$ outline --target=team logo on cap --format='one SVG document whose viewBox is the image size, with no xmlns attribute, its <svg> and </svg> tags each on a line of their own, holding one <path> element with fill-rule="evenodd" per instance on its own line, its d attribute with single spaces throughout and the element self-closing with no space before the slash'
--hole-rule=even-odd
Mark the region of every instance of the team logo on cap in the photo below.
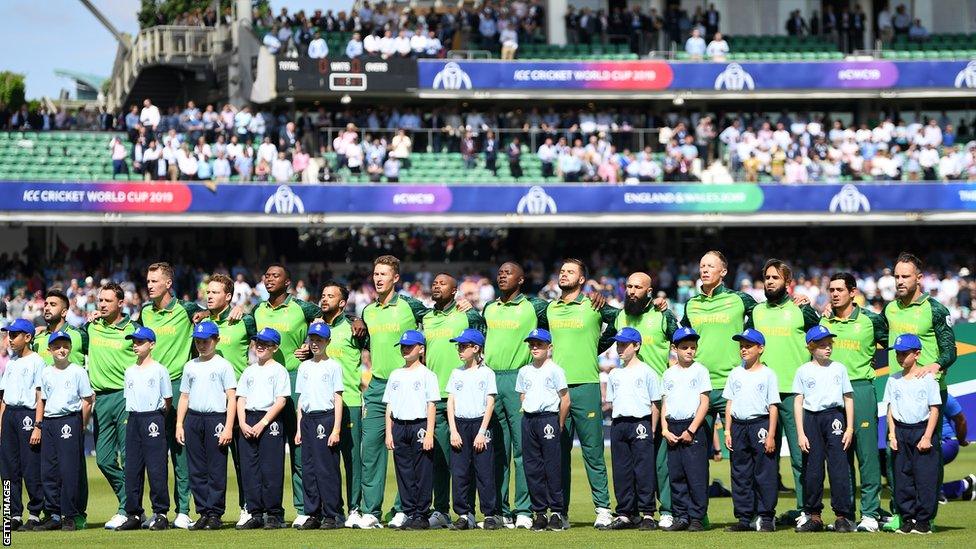
<svg viewBox="0 0 976 549">
<path fill-rule="evenodd" d="M 551 424 L 547 424 L 544 428 L 544 438 L 551 441 L 555 436 L 555 429 Z"/>
<path fill-rule="evenodd" d="M 326 431 L 324 426 L 320 424 L 318 424 L 316 430 L 316 438 L 320 440 L 325 438 L 326 434 Z"/>
<path fill-rule="evenodd" d="M 643 440 L 647 438 L 648 434 L 646 427 L 642 424 L 638 424 L 635 430 L 635 438 L 639 440 Z"/>
<path fill-rule="evenodd" d="M 224 424 L 222 423 L 218 423 L 215 427 L 213 436 L 219 438 L 222 434 L 224 430 Z"/>
<path fill-rule="evenodd" d="M 843 430 L 843 425 L 840 420 L 836 419 L 831 423 L 832 434 L 836 435 L 838 436 L 842 434 Z"/>
<path fill-rule="evenodd" d="M 426 429 L 422 428 L 418 430 L 417 435 L 417 442 L 422 443 L 423 443 L 424 439 L 425 438 L 427 433 Z"/>
<path fill-rule="evenodd" d="M 72 430 L 70 425 L 65 424 L 62 428 L 61 431 L 61 438 L 64 439 L 70 439 L 72 435 Z"/>
<path fill-rule="evenodd" d="M 22 422 L 22 429 L 25 431 L 32 431 L 33 429 L 33 421 L 31 417 L 27 416 L 25 416 Z"/>
<path fill-rule="evenodd" d="M 154 422 L 149 424 L 148 429 L 148 437 L 155 438 L 159 436 L 159 426 Z"/>
<path fill-rule="evenodd" d="M 761 428 L 757 433 L 758 442 L 761 444 L 765 443 L 768 435 L 768 431 L 764 428 Z"/>
<path fill-rule="evenodd" d="M 269 431 L 268 431 L 270 436 L 276 437 L 280 435 L 280 429 L 279 425 L 277 421 L 273 422 L 269 425 Z"/>
</svg>

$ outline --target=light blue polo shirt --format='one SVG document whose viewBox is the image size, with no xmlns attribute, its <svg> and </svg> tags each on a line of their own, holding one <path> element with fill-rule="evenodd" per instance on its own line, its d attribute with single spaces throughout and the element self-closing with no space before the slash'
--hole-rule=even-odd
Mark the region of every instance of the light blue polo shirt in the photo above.
<svg viewBox="0 0 976 549">
<path fill-rule="evenodd" d="M 9 361 L 0 381 L 0 388 L 3 392 L 3 401 L 9 406 L 21 406 L 36 410 L 36 391 L 41 383 L 41 375 L 46 365 L 39 353 L 32 353 L 28 356 Z"/>
<path fill-rule="evenodd" d="M 934 376 L 929 375 L 919 378 L 905 378 L 903 372 L 898 372 L 889 376 L 885 389 L 882 402 L 886 409 L 890 406 L 890 412 L 897 421 L 908 424 L 913 424 L 928 420 L 930 413 L 930 406 L 937 406 L 942 404 L 938 382 Z"/>
<path fill-rule="evenodd" d="M 639 418 L 651 415 L 652 403 L 661 401 L 661 390 L 659 378 L 646 363 L 640 362 L 633 365 L 615 369 L 610 372 L 607 384 L 606 401 L 612 404 L 612 418 L 622 417 Z"/>
<path fill-rule="evenodd" d="M 846 366 L 838 362 L 834 361 L 824 367 L 813 361 L 802 364 L 795 375 L 792 388 L 793 392 L 803 396 L 803 409 L 812 412 L 817 412 L 833 408 L 844 408 L 844 394 L 853 394 L 853 389 L 848 374 Z"/>
<path fill-rule="evenodd" d="M 280 397 L 289 397 L 291 393 L 290 379 L 287 370 L 278 362 L 272 360 L 262 366 L 255 363 L 247 367 L 242 374 L 238 383 L 237 396 L 246 399 L 245 410 L 254 411 L 268 411 L 274 404 L 276 399 Z"/>
<path fill-rule="evenodd" d="M 747 421 L 769 414 L 769 405 L 781 403 L 778 388 L 778 380 L 774 371 L 766 366 L 754 371 L 749 371 L 740 365 L 732 370 L 727 380 L 722 396 L 726 399 L 732 401 L 731 406 L 732 417 L 741 421 Z"/>
<path fill-rule="evenodd" d="M 87 372 L 83 367 L 75 364 L 69 364 L 66 368 L 62 369 L 52 366 L 43 370 L 41 382 L 42 397 L 45 401 L 44 418 L 57 418 L 81 411 L 83 399 L 94 395 Z"/>
<path fill-rule="evenodd" d="M 172 398 L 172 386 L 169 375 L 168 370 L 158 362 L 154 361 L 149 364 L 141 366 L 135 365 L 128 367 L 125 372 L 124 396 L 126 400 L 126 412 L 148 412 L 164 410 L 166 398 Z"/>
<path fill-rule="evenodd" d="M 326 412 L 334 410 L 335 406 L 334 398 L 337 393 L 341 395 L 344 389 L 342 365 L 334 359 L 329 358 L 321 361 L 306 360 L 300 364 L 297 372 L 295 392 L 299 394 L 299 406 L 303 413 L 316 412 Z"/>
<path fill-rule="evenodd" d="M 665 370 L 662 381 L 662 391 L 665 411 L 668 419 L 680 421 L 693 419 L 700 403 L 700 395 L 711 393 L 712 387 L 709 372 L 700 362 L 694 362 L 688 367 L 674 365 Z"/>
<path fill-rule="evenodd" d="M 559 392 L 568 388 L 564 370 L 551 359 L 547 359 L 540 368 L 530 364 L 519 369 L 515 387 L 516 391 L 523 395 L 522 408 L 525 413 L 559 412 L 560 398 Z"/>
<path fill-rule="evenodd" d="M 427 403 L 441 401 L 439 386 L 436 375 L 423 364 L 413 368 L 400 367 L 392 371 L 384 391 L 383 400 L 390 408 L 391 417 L 403 421 L 409 421 L 427 418 Z"/>
<path fill-rule="evenodd" d="M 455 417 L 465 419 L 476 419 L 483 418 L 487 409 L 487 400 L 489 395 L 497 395 L 497 389 L 494 371 L 482 363 L 473 368 L 469 368 L 462 366 L 452 371 L 446 387 L 447 392 L 454 397 L 454 411 Z"/>
<path fill-rule="evenodd" d="M 226 391 L 238 387 L 233 366 L 225 359 L 217 354 L 209 360 L 203 362 L 198 358 L 189 361 L 185 364 L 179 392 L 188 394 L 189 401 L 188 406 L 189 410 L 201 413 L 225 413 L 227 409 L 227 398 Z"/>
</svg>

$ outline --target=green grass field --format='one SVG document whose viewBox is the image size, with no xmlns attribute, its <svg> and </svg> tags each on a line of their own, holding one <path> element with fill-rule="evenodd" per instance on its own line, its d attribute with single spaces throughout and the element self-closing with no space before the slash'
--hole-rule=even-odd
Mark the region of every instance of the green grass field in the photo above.
<svg viewBox="0 0 976 549">
<path fill-rule="evenodd" d="M 56 547 L 164 546 L 170 549 L 182 547 L 227 547 L 235 545 L 254 547 L 290 546 L 299 547 L 521 547 L 537 544 L 583 547 L 604 547 L 611 544 L 621 547 L 638 545 L 655 546 L 753 547 L 758 546 L 854 546 L 863 547 L 924 545 L 929 546 L 964 547 L 976 515 L 976 502 L 954 502 L 939 506 L 936 534 L 925 538 L 884 533 L 870 534 L 797 534 L 785 529 L 772 533 L 726 533 L 720 529 L 733 521 L 730 498 L 712 499 L 709 508 L 712 530 L 702 533 L 639 532 L 635 531 L 601 532 L 592 528 L 593 510 L 578 448 L 574 451 L 573 490 L 570 516 L 573 528 L 564 532 L 537 532 L 514 530 L 453 532 L 448 530 L 436 531 L 349 530 L 300 532 L 295 530 L 236 532 L 230 523 L 238 516 L 236 482 L 233 478 L 228 481 L 226 528 L 218 532 L 191 532 L 180 530 L 164 532 L 115 532 L 104 530 L 101 525 L 116 511 L 116 500 L 91 458 L 88 464 L 91 493 L 89 508 L 90 529 L 72 533 L 13 533 L 13 545 Z M 946 479 L 957 479 L 976 470 L 976 451 L 964 447 L 959 457 L 946 468 Z M 729 464 L 725 461 L 711 465 L 712 474 L 729 484 Z M 385 505 L 392 505 L 395 486 L 391 463 Z M 780 494 L 778 512 L 792 507 L 794 495 L 790 494 Z M 293 517 L 290 488 L 286 485 L 285 504 L 288 519 Z M 780 461 L 788 485 L 790 477 L 787 458 Z M 832 515 L 826 510 L 825 520 L 833 520 Z M 887 492 L 882 503 L 887 506 Z"/>
</svg>

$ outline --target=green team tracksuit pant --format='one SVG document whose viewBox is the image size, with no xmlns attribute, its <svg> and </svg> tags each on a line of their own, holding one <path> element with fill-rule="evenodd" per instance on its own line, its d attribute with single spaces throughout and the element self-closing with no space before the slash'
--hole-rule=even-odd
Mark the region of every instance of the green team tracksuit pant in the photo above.
<svg viewBox="0 0 976 549">
<path fill-rule="evenodd" d="M 304 515 L 304 495 L 302 479 L 301 447 L 294 444 L 295 435 L 298 431 L 297 410 L 298 395 L 294 392 L 297 376 L 297 370 L 289 372 L 291 388 L 291 396 L 287 400 L 281 415 L 290 456 L 291 474 L 291 480 L 293 492 L 293 505 L 298 515 Z"/>
<path fill-rule="evenodd" d="M 388 453 L 385 443 L 385 420 L 386 406 L 382 399 L 387 380 L 373 376 L 364 392 L 361 447 L 362 465 L 362 514 L 372 514 L 378 519 L 382 519 L 382 507 L 385 489 Z"/>
<path fill-rule="evenodd" d="M 492 423 L 495 434 L 494 440 L 501 441 L 501 446 L 495 446 L 496 469 L 495 476 L 499 489 L 497 494 L 501 515 L 514 519 L 518 515 L 530 516 L 530 502 L 522 460 L 522 442 L 521 438 L 522 408 L 520 395 L 515 389 L 518 370 L 495 371 L 497 392 Z M 514 509 L 509 502 L 511 477 L 514 469 L 515 480 Z"/>
<path fill-rule="evenodd" d="M 596 508 L 610 508 L 607 468 L 606 469 L 600 383 L 586 383 L 568 386 L 571 403 L 570 410 L 562 434 L 562 460 L 564 504 L 566 509 L 570 509 L 571 483 L 571 453 L 574 433 L 579 437 L 584 465 L 591 491 L 593 503 Z"/>
<path fill-rule="evenodd" d="M 347 514 L 355 510 L 360 510 L 362 503 L 362 456 L 361 452 L 362 430 L 362 406 L 349 407 L 343 406 L 343 414 L 342 427 L 340 437 L 340 452 L 343 464 L 343 470 L 346 488 L 346 500 Z"/>
<path fill-rule="evenodd" d="M 447 400 L 443 399 L 435 403 L 435 438 L 433 452 L 433 509 L 450 517 L 451 474 L 450 465 L 451 446 L 450 441 L 450 428 L 447 417 Z"/>
<path fill-rule="evenodd" d="M 851 464 L 851 486 L 860 487 L 860 497 L 861 517 L 880 518 L 880 492 L 881 474 L 878 447 L 878 438 L 877 397 L 873 381 L 869 380 L 852 380 L 854 409 L 854 451 L 849 453 Z M 857 469 L 855 469 L 854 462 L 855 456 L 857 461 Z M 860 482 L 854 477 L 859 476 Z"/>
<path fill-rule="evenodd" d="M 122 390 L 107 390 L 96 393 L 93 415 L 94 419 L 94 435 L 96 451 L 96 463 L 109 484 L 119 503 L 118 514 L 125 514 L 125 505 L 126 501 L 124 479 L 124 472 L 122 466 L 125 462 L 125 433 L 128 414 L 126 410 L 124 394 Z"/>
</svg>

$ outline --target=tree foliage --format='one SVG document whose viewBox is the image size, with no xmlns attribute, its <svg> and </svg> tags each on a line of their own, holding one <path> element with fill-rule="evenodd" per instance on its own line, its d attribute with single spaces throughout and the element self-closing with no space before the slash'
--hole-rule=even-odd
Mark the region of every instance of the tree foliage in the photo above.
<svg viewBox="0 0 976 549">
<path fill-rule="evenodd" d="M 0 104 L 6 105 L 9 109 L 14 110 L 18 109 L 26 102 L 25 97 L 25 75 L 8 71 L 0 71 Z"/>
</svg>

